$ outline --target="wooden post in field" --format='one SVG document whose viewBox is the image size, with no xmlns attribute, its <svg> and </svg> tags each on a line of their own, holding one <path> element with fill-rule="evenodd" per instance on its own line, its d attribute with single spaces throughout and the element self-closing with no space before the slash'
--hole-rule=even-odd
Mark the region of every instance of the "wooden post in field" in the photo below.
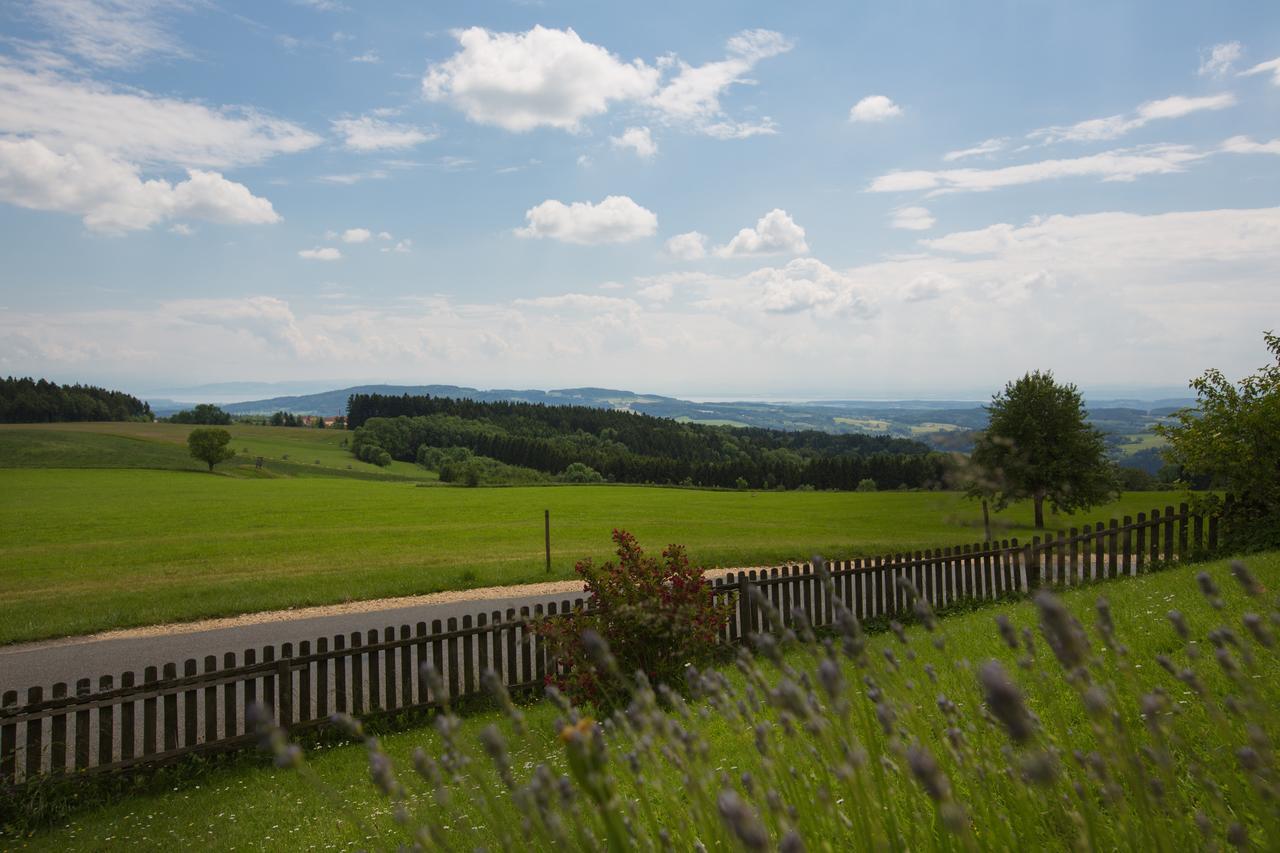
<svg viewBox="0 0 1280 853">
<path fill-rule="evenodd" d="M 551 574 L 551 551 L 550 534 L 549 509 L 544 509 L 544 535 L 546 563 L 546 573 Z"/>
</svg>

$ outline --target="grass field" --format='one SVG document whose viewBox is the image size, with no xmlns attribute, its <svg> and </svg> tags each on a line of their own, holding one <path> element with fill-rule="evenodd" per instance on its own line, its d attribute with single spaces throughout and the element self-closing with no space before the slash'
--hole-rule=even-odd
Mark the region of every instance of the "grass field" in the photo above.
<svg viewBox="0 0 1280 853">
<path fill-rule="evenodd" d="M 1270 600 L 1248 599 L 1222 562 L 1100 584 L 1063 594 L 1066 605 L 1089 630 L 1091 683 L 1104 686 L 1115 722 L 1091 723 L 1078 688 L 1069 685 L 1037 629 L 1037 611 L 1031 603 L 1005 604 L 942 620 L 938 645 L 921 628 L 908 628 L 905 646 L 887 633 L 871 638 L 863 668 L 844 665 L 853 714 L 847 719 L 830 707 L 818 736 L 796 722 L 797 734 L 784 736 L 774 709 L 733 711 L 733 703 L 679 722 L 707 752 L 691 748 L 678 771 L 653 751 L 640 750 L 643 786 L 627 767 L 628 738 L 613 732 L 607 762 L 621 800 L 634 802 L 638 850 L 657 824 L 665 824 L 676 849 L 692 849 L 695 836 L 713 850 L 739 849 L 716 810 L 715 793 L 727 785 L 749 803 L 775 844 L 783 826 L 795 827 L 810 849 L 1070 849 L 1077 844 L 1102 849 L 1224 849 L 1229 824 L 1238 821 L 1250 848 L 1276 849 L 1275 805 L 1257 789 L 1272 784 L 1242 772 L 1236 758 L 1248 723 L 1276 738 L 1277 657 L 1256 644 L 1240 626 L 1244 611 L 1271 608 Z M 353 744 L 311 752 L 307 761 L 314 781 L 294 771 L 243 765 L 210 772 L 195 785 L 129 799 L 77 815 L 64 824 L 5 844 L 14 850 L 181 849 L 269 850 L 391 849 L 409 839 L 390 817 L 388 801 L 370 785 L 366 748 Z M 521 816 L 511 804 L 477 738 L 492 723 L 505 734 L 516 783 L 523 785 L 542 762 L 556 775 L 567 773 L 566 748 L 554 735 L 558 711 L 544 702 L 524 709 L 530 733 L 518 736 L 497 712 L 465 717 L 455 739 L 469 760 L 447 808 L 436 806 L 429 786 L 415 780 L 410 755 L 417 745 L 438 756 L 442 740 L 433 729 L 386 735 L 380 743 L 409 791 L 408 805 L 418 820 L 436 820 L 455 849 L 534 849 L 536 838 L 520 833 Z M 1038 730 L 1029 744 L 1012 748 L 1001 726 L 984 711 L 975 671 L 987 659 L 1000 660 L 1024 693 Z M 1182 643 L 1165 613 L 1179 609 L 1199 643 L 1217 625 L 1232 625 L 1252 655 L 1233 647 L 1233 659 L 1244 658 L 1244 677 L 1232 683 L 1209 655 Z M 909 746 L 929 750 L 946 776 L 945 801 L 958 805 L 968 829 L 947 831 L 909 763 Z M 1026 666 L 1001 642 L 993 620 L 995 612 L 1036 633 L 1037 657 Z M 1205 696 L 1199 699 L 1154 662 L 1158 653 L 1196 671 Z M 1251 557 L 1249 567 L 1268 590 L 1280 588 L 1280 553 Z M 1123 658 L 1098 636 L 1094 603 L 1107 596 Z M 895 719 L 887 739 L 860 687 L 865 674 Z M 1224 608 L 1216 611 L 1197 590 L 1195 573 L 1206 569 L 1221 589 Z M 867 751 L 846 778 L 838 774 L 841 736 Z M 580 789 L 572 811 L 601 835 L 599 818 Z M 1159 723 L 1139 713 L 1154 690 L 1166 693 Z M 813 658 L 794 651 L 787 660 L 815 680 Z M 771 760 L 762 759 L 755 743 L 754 721 L 763 726 Z M 1241 716 L 1222 711 L 1229 692 L 1250 711 Z M 1210 834 L 1206 839 L 1192 818 L 1203 810 Z M 1105 784 L 1072 755 L 1106 771 Z M 777 788 L 784 805 L 773 809 L 765 792 Z M 1167 772 L 1139 751 L 1168 758 Z M 729 670 L 729 685 L 741 691 L 743 678 Z M 1195 779 L 1211 778 L 1219 796 Z M 659 744 L 670 735 L 651 728 Z M 678 742 L 670 757 L 686 756 Z"/>
<path fill-rule="evenodd" d="M 551 510 L 554 578 L 572 578 L 572 563 L 585 556 L 606 557 L 612 528 L 626 527 L 654 550 L 676 541 L 707 565 L 758 565 L 822 554 L 836 558 L 980 540 L 978 507 L 955 493 L 728 492 L 627 486 L 570 486 L 472 489 L 332 478 L 243 480 L 194 471 L 6 469 L 0 472 L 0 643 L 152 623 L 469 587 L 546 580 L 543 552 L 543 509 Z M 1086 517 L 1092 521 L 1177 501 L 1176 494 L 1135 493 Z M 1019 506 L 995 517 L 1003 536 L 1030 534 L 1030 509 Z"/>
<path fill-rule="evenodd" d="M 27 425 L 0 425 L 0 468 L 153 468 L 173 470 L 207 470 L 203 464 L 189 457 L 185 441 L 194 426 L 181 424 L 120 422 L 116 423 L 70 423 Z M 264 476 L 252 466 L 256 457 L 264 457 L 265 476 L 357 476 L 389 479 L 436 480 L 436 475 L 408 462 L 394 461 L 387 469 L 355 459 L 341 443 L 350 440 L 351 433 L 343 431 L 234 424 L 224 427 L 232 436 L 231 446 L 238 458 L 220 465 L 217 471 L 233 476 Z"/>
</svg>

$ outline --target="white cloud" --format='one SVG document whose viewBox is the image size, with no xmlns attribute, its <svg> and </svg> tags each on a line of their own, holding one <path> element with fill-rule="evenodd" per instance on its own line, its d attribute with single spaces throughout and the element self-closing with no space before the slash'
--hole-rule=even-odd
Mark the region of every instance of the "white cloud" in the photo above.
<svg viewBox="0 0 1280 853">
<path fill-rule="evenodd" d="M 386 179 L 390 174 L 384 169 L 374 169 L 362 172 L 329 174 L 317 176 L 314 180 L 324 183 L 343 185 L 352 185 L 369 180 L 379 180 Z"/>
<path fill-rule="evenodd" d="M 190 54 L 170 28 L 166 19 L 170 13 L 189 9 L 195 4 L 182 0 L 36 0 L 27 4 L 27 12 L 40 25 L 53 33 L 60 48 L 95 65 L 112 68 L 133 67 L 153 58 L 166 57 L 187 58 Z"/>
<path fill-rule="evenodd" d="M 658 150 L 657 145 L 653 142 L 649 127 L 630 127 L 620 136 L 609 138 L 614 148 L 634 150 L 635 154 L 643 159 L 652 159 Z"/>
<path fill-rule="evenodd" d="M 863 98 L 851 108 L 849 118 L 850 122 L 882 122 L 902 115 L 903 110 L 888 97 L 883 95 L 872 95 Z"/>
<path fill-rule="evenodd" d="M 577 202 L 567 205 L 557 200 L 548 200 L 526 211 L 527 226 L 514 231 L 518 236 L 528 238 L 548 238 L 575 244 L 598 244 L 630 241 L 653 235 L 657 229 L 657 217 L 653 212 L 639 205 L 628 196 L 609 196 L 599 203 Z"/>
<path fill-rule="evenodd" d="M 377 234 L 378 240 L 389 241 L 393 239 L 392 235 L 388 232 L 382 231 Z"/>
<path fill-rule="evenodd" d="M 707 236 L 695 230 L 676 235 L 668 239 L 665 244 L 666 252 L 674 258 L 687 261 L 702 259 L 706 254 Z"/>
<path fill-rule="evenodd" d="M 412 239 L 406 238 L 396 242 L 394 246 L 380 248 L 380 252 L 385 253 L 408 253 L 412 251 Z"/>
<path fill-rule="evenodd" d="M 351 228 L 344 231 L 341 236 L 342 241 L 348 243 L 362 243 L 370 240 L 373 235 L 369 229 L 363 228 Z"/>
<path fill-rule="evenodd" d="M 0 201 L 31 209 L 64 212 L 82 216 L 85 226 L 94 231 L 115 234 L 144 229 L 166 220 L 191 218 L 230 224 L 270 224 L 281 220 L 268 200 L 253 195 L 244 185 L 226 180 L 219 172 L 189 169 L 186 180 L 175 183 L 160 179 L 143 180 L 134 165 L 115 159 L 91 145 L 78 145 L 61 155 L 39 141 L 0 139 Z"/>
<path fill-rule="evenodd" d="M 450 103 L 473 121 L 519 132 L 543 126 L 578 132 L 584 120 L 606 113 L 614 103 L 631 103 L 650 111 L 663 123 L 727 140 L 777 132 L 771 118 L 743 122 L 726 118 L 720 100 L 734 84 L 753 82 L 745 77 L 760 61 L 789 51 L 793 44 L 779 33 L 767 30 L 745 30 L 727 40 L 727 58 L 695 66 L 669 55 L 651 65 L 638 58 L 627 63 L 601 46 L 584 41 L 572 29 L 560 30 L 537 26 L 524 33 L 497 33 L 477 27 L 453 33 L 461 48 L 452 57 L 430 66 L 422 82 L 424 97 L 433 101 Z"/>
<path fill-rule="evenodd" d="M 1280 138 L 1274 139 L 1268 142 L 1256 142 L 1247 136 L 1236 136 L 1224 141 L 1220 150 L 1229 153 L 1249 154 L 1253 153 L 1272 154 L 1280 154 Z"/>
<path fill-rule="evenodd" d="M 875 178 L 867 189 L 871 192 L 894 192 L 932 190 L 932 194 L 968 191 L 984 191 L 1070 177 L 1096 177 L 1106 181 L 1132 181 L 1141 176 L 1182 172 L 1190 164 L 1202 159 L 1208 155 L 1187 146 L 1164 145 L 1114 150 L 1077 158 L 1047 160 L 992 169 L 956 169 L 933 171 L 924 170 L 891 172 Z"/>
<path fill-rule="evenodd" d="M 316 247 L 316 248 L 300 250 L 297 257 L 307 260 L 312 260 L 329 262 L 340 260 L 342 257 L 341 253 L 337 248 L 329 247 Z"/>
<path fill-rule="evenodd" d="M 377 51 L 368 51 L 362 54 L 355 55 L 349 58 L 350 62 L 362 64 L 378 64 L 382 61 L 380 56 Z"/>
<path fill-rule="evenodd" d="M 943 155 L 943 161 L 950 162 L 970 157 L 990 154 L 1002 150 L 1008 142 L 1007 138 L 991 138 L 969 148 L 950 151 Z"/>
<path fill-rule="evenodd" d="M 600 385 L 689 396 L 699 388 L 725 389 L 724 393 L 815 393 L 899 397 L 917 393 L 989 395 L 1011 377 L 1041 367 L 1088 388 L 1116 383 L 1118 363 L 1130 384 L 1181 385 L 1211 364 L 1231 375 L 1253 372 L 1262 356 L 1258 317 L 1280 316 L 1280 208 L 1178 212 L 1148 216 L 1120 212 L 1048 217 L 943 236 L 921 253 L 838 270 L 807 258 L 730 277 L 707 275 L 634 280 L 639 290 L 670 282 L 674 297 L 621 299 L 616 290 L 553 295 L 521 301 L 462 302 L 436 295 L 380 307 L 307 301 L 307 310 L 267 297 L 185 301 L 133 308 L 0 312 L 0 373 L 63 372 L 95 381 L 115 376 L 211 381 L 271 364 L 301 380 L 384 376 L 388 381 L 415 382 L 424 374 L 458 376 L 479 387 Z M 945 341 L 946 359 L 935 346 L 885 347 L 884 341 Z M 956 329 L 982 328 L 982 335 L 956 335 Z M 676 377 L 655 387 L 653 376 Z"/>
<path fill-rule="evenodd" d="M 437 132 L 424 130 L 416 126 L 391 122 L 370 116 L 362 116 L 355 118 L 334 119 L 331 123 L 335 131 L 343 137 L 343 143 L 347 149 L 358 151 L 401 150 L 411 148 L 439 137 Z"/>
<path fill-rule="evenodd" d="M 803 254 L 808 252 L 804 229 L 795 222 L 785 210 L 773 209 L 758 220 L 754 228 L 742 228 L 726 245 L 716 248 L 716 254 L 724 258 L 782 253 Z"/>
<path fill-rule="evenodd" d="M 1084 142 L 1114 139 L 1146 125 L 1152 121 L 1179 118 L 1199 111 L 1224 109 L 1234 106 L 1237 102 L 1235 96 L 1229 92 L 1215 95 L 1195 97 L 1174 96 L 1141 104 L 1132 115 L 1118 115 L 1082 121 L 1069 126 L 1053 126 L 1036 130 L 1028 134 L 1028 138 L 1041 140 L 1046 144 L 1065 141 Z"/>
<path fill-rule="evenodd" d="M 1215 45 L 1206 53 L 1202 51 L 1198 74 L 1204 76 L 1221 77 L 1228 73 L 1232 67 L 1243 55 L 1243 50 L 1239 41 L 1232 41 Z"/>
<path fill-rule="evenodd" d="M 772 121 L 766 118 L 759 122 L 746 124 L 724 120 L 721 99 L 733 84 L 751 82 L 744 78 L 760 61 L 791 51 L 793 43 L 781 34 L 770 30 L 757 29 L 740 32 L 728 41 L 726 47 L 728 55 L 726 59 L 693 66 L 672 57 L 666 64 L 678 69 L 678 73 L 658 90 L 649 102 L 667 122 L 684 125 L 717 138 L 740 138 L 776 132 Z"/>
<path fill-rule="evenodd" d="M 461 49 L 446 61 L 431 65 L 422 81 L 423 94 L 430 101 L 448 102 L 476 123 L 495 125 L 517 133 L 545 125 L 576 132 L 583 119 L 607 112 L 610 102 L 646 98 L 656 85 L 660 73 L 639 60 L 627 63 L 600 46 L 583 41 L 572 29 L 560 30 L 537 26 L 525 33 L 495 33 L 477 26 L 454 33 Z"/>
<path fill-rule="evenodd" d="M 300 152 L 320 144 L 321 138 L 295 124 L 244 107 L 211 108 L 195 102 L 156 97 L 140 91 L 120 89 L 97 82 L 69 79 L 53 72 L 26 70 L 0 58 L 0 134 L 33 138 L 60 152 L 86 142 L 114 157 L 140 164 L 206 168 L 221 168 L 257 164 L 277 154 Z"/>
<path fill-rule="evenodd" d="M 192 236 L 195 232 L 192 227 L 184 223 L 175 223 L 169 227 L 168 232 L 183 236 Z"/>
<path fill-rule="evenodd" d="M 937 221 L 927 208 L 916 206 L 907 206 L 895 209 L 892 213 L 890 222 L 891 226 L 898 229 L 915 230 L 929 230 Z"/>
<path fill-rule="evenodd" d="M 1280 87 L 1280 57 L 1257 64 L 1245 71 L 1239 72 L 1238 76 L 1251 76 L 1266 73 L 1272 73 L 1272 84 Z"/>
</svg>

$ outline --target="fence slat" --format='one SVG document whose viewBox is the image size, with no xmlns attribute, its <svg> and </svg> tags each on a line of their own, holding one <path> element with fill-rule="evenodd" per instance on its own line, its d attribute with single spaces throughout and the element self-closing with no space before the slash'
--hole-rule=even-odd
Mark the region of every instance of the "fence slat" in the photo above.
<svg viewBox="0 0 1280 853">
<path fill-rule="evenodd" d="M 412 633 L 412 628 L 407 624 L 403 624 L 399 630 L 400 641 L 404 641 L 400 647 L 400 702 L 403 707 L 409 707 L 414 704 L 412 688 L 413 688 L 413 648 L 409 643 Z"/>
<path fill-rule="evenodd" d="M 135 757 L 135 711 L 136 701 L 128 697 L 120 706 L 120 721 L 119 760 L 128 761 Z M 135 674 L 131 670 L 121 673 L 120 683 L 121 689 L 128 689 L 134 687 L 135 681 Z"/>
<path fill-rule="evenodd" d="M 311 665 L 310 661 L 303 661 L 298 668 L 297 707 L 297 723 L 306 722 L 312 720 L 311 677 Z M 311 645 L 309 641 L 300 641 L 298 648 L 299 657 L 306 658 L 311 655 Z"/>
<path fill-rule="evenodd" d="M 245 713 L 242 718 L 246 733 L 249 729 L 249 722 L 248 709 L 258 704 L 257 677 L 249 677 L 244 683 L 244 707 Z M 246 666 L 256 665 L 256 650 L 251 648 L 244 651 L 244 662 Z"/>
<path fill-rule="evenodd" d="M 193 689 L 184 690 L 182 695 L 183 717 L 181 740 L 184 747 L 194 746 L 197 740 L 197 719 L 198 715 L 197 704 L 197 691 Z M 183 676 L 187 677 L 196 675 L 198 671 L 196 659 L 186 659 L 184 663 Z"/>
<path fill-rule="evenodd" d="M 17 724 L 11 722 L 0 725 L 0 783 L 11 785 L 18 781 L 16 761 L 17 749 Z M 16 690 L 6 690 L 0 698 L 0 705 L 6 713 L 16 712 L 18 701 L 18 694 Z"/>
<path fill-rule="evenodd" d="M 66 714 L 57 714 L 50 719 L 50 773 L 55 775 L 65 772 L 68 742 Z M 59 682 L 52 685 L 51 696 L 55 700 L 65 698 L 69 692 L 65 682 Z"/>
<path fill-rule="evenodd" d="M 397 672 L 394 647 L 388 646 L 383 650 L 382 661 L 385 686 L 385 700 L 383 707 L 387 710 L 395 710 L 400 706 L 397 697 Z M 392 626 L 385 626 L 383 633 L 383 642 L 389 644 L 395 642 L 396 632 Z"/>
<path fill-rule="evenodd" d="M 352 653 L 350 657 L 352 674 L 351 675 L 351 704 L 349 714 L 356 716 L 362 716 L 365 710 L 364 701 L 364 678 L 363 655 L 360 650 L 363 644 L 360 632 L 353 632 L 350 636 L 350 646 Z"/>
<path fill-rule="evenodd" d="M 1160 541 L 1160 512 L 1158 508 L 1152 508 L 1150 515 L 1150 530 L 1149 563 L 1154 566 L 1160 561 L 1159 543 Z"/>
<path fill-rule="evenodd" d="M 418 704 L 425 705 L 428 701 L 426 680 L 421 677 L 421 669 L 428 661 L 428 649 L 426 641 L 427 633 L 427 625 L 425 621 L 420 621 L 415 624 L 415 635 L 417 642 L 415 646 L 416 652 L 416 669 L 418 676 L 416 697 Z"/>
<path fill-rule="evenodd" d="M 179 731 L 178 696 L 177 692 L 172 691 L 164 695 L 162 705 L 163 709 L 164 749 L 168 751 L 176 749 L 179 744 Z M 165 663 L 162 670 L 164 680 L 171 680 L 177 678 L 177 670 L 176 663 Z"/>
<path fill-rule="evenodd" d="M 217 708 L 217 686 L 212 684 L 204 688 L 204 743 L 212 743 L 218 741 Z M 217 658 L 213 655 L 207 655 L 204 659 L 204 674 L 213 675 L 217 669 Z"/>
<path fill-rule="evenodd" d="M 273 670 L 269 670 L 262 676 L 262 701 L 270 718 L 277 719 L 278 703 L 276 692 L 276 677 Z M 275 649 L 272 645 L 263 648 L 262 660 L 264 664 L 275 663 Z"/>
<path fill-rule="evenodd" d="M 1123 518 L 1123 523 L 1124 531 L 1123 535 L 1122 560 L 1122 574 L 1127 576 L 1133 574 L 1132 567 L 1133 533 L 1132 524 L 1132 518 L 1126 514 Z"/>
<path fill-rule="evenodd" d="M 437 676 L 442 684 L 445 675 L 444 668 L 444 643 L 439 639 L 435 639 L 432 644 L 432 655 L 433 665 Z M 439 636 L 444 630 L 441 620 L 432 620 L 431 633 Z M 431 701 L 442 705 L 449 697 L 438 695 L 431 696 Z"/>
<path fill-rule="evenodd" d="M 317 662 L 316 675 L 316 719 L 329 719 L 329 676 L 330 664 L 339 662 L 340 658 L 331 659 L 323 659 Z M 328 653 L 328 638 L 321 637 L 316 640 L 316 653 L 323 655 Z"/>
<path fill-rule="evenodd" d="M 382 708 L 381 672 L 381 661 L 379 653 L 375 650 L 367 652 L 368 672 L 367 711 L 371 713 Z M 375 647 L 378 643 L 378 632 L 374 629 L 370 629 L 367 634 L 367 645 Z"/>
<path fill-rule="evenodd" d="M 1118 576 L 1118 529 L 1119 525 L 1117 519 L 1113 518 L 1109 521 L 1108 544 L 1108 556 L 1107 575 L 1110 579 Z"/>
<path fill-rule="evenodd" d="M 29 780 L 39 775 L 43 756 L 42 747 L 42 730 L 43 718 L 38 718 L 27 721 L 25 735 L 25 778 Z M 27 693 L 27 705 L 39 703 L 43 700 L 43 690 L 40 686 L 29 687 Z"/>
<path fill-rule="evenodd" d="M 227 682 L 222 685 L 223 699 L 223 738 L 229 738 L 234 737 L 240 733 L 238 721 L 237 706 L 237 682 Z M 236 656 L 234 652 L 228 652 L 224 654 L 223 663 L 224 669 L 231 670 L 236 668 Z"/>
<path fill-rule="evenodd" d="M 1188 555 L 1189 509 L 1187 503 L 1184 502 L 1179 504 L 1178 513 L 1178 527 L 1177 558 L 1179 562 L 1185 562 Z"/>
<path fill-rule="evenodd" d="M 276 665 L 277 683 L 278 721 L 281 728 L 288 729 L 294 723 L 295 695 L 292 664 L 293 648 L 292 643 L 284 643 L 281 647 L 280 658 Z"/>
<path fill-rule="evenodd" d="M 530 617 L 529 607 L 523 605 L 520 609 L 520 619 L 522 680 L 527 681 L 533 680 L 532 657 L 532 651 L 528 636 L 528 621 Z M 456 660 L 456 650 L 451 644 L 451 659 Z"/>
</svg>

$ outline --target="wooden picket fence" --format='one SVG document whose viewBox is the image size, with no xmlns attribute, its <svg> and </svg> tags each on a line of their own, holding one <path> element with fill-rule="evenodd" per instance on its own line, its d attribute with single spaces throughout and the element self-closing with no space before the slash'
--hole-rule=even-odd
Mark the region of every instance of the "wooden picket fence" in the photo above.
<svg viewBox="0 0 1280 853">
<path fill-rule="evenodd" d="M 362 716 L 439 707 L 442 701 L 482 692 L 481 674 L 492 668 L 512 691 L 537 690 L 554 666 L 544 639 L 530 628 L 539 619 L 573 613 L 587 604 L 579 598 L 530 608 L 425 622 L 283 645 L 184 662 L 146 668 L 140 681 L 133 672 L 90 679 L 54 684 L 48 696 L 37 686 L 20 693 L 9 688 L 0 695 L 0 785 L 16 786 L 38 778 L 116 771 L 167 762 L 187 755 L 249 747 L 257 741 L 248 709 L 259 706 L 292 733 L 323 725 L 333 712 Z M 826 563 L 835 597 L 862 620 L 908 613 L 913 605 L 899 578 L 906 578 L 936 610 L 966 599 L 986 600 L 1026 592 L 1042 584 L 1068 585 L 1141 572 L 1156 563 L 1183 560 L 1218 550 L 1218 519 L 1190 513 L 1185 504 L 1104 524 L 1090 525 L 1020 544 L 1016 539 Z M 834 624 L 834 602 L 820 576 L 809 563 L 729 574 L 714 581 L 714 594 L 735 599 L 734 611 L 720 638 L 732 644 L 769 627 L 749 591 L 754 585 L 791 626 L 802 618 L 817 628 Z M 419 670 L 429 661 L 441 678 L 438 696 Z"/>
</svg>

